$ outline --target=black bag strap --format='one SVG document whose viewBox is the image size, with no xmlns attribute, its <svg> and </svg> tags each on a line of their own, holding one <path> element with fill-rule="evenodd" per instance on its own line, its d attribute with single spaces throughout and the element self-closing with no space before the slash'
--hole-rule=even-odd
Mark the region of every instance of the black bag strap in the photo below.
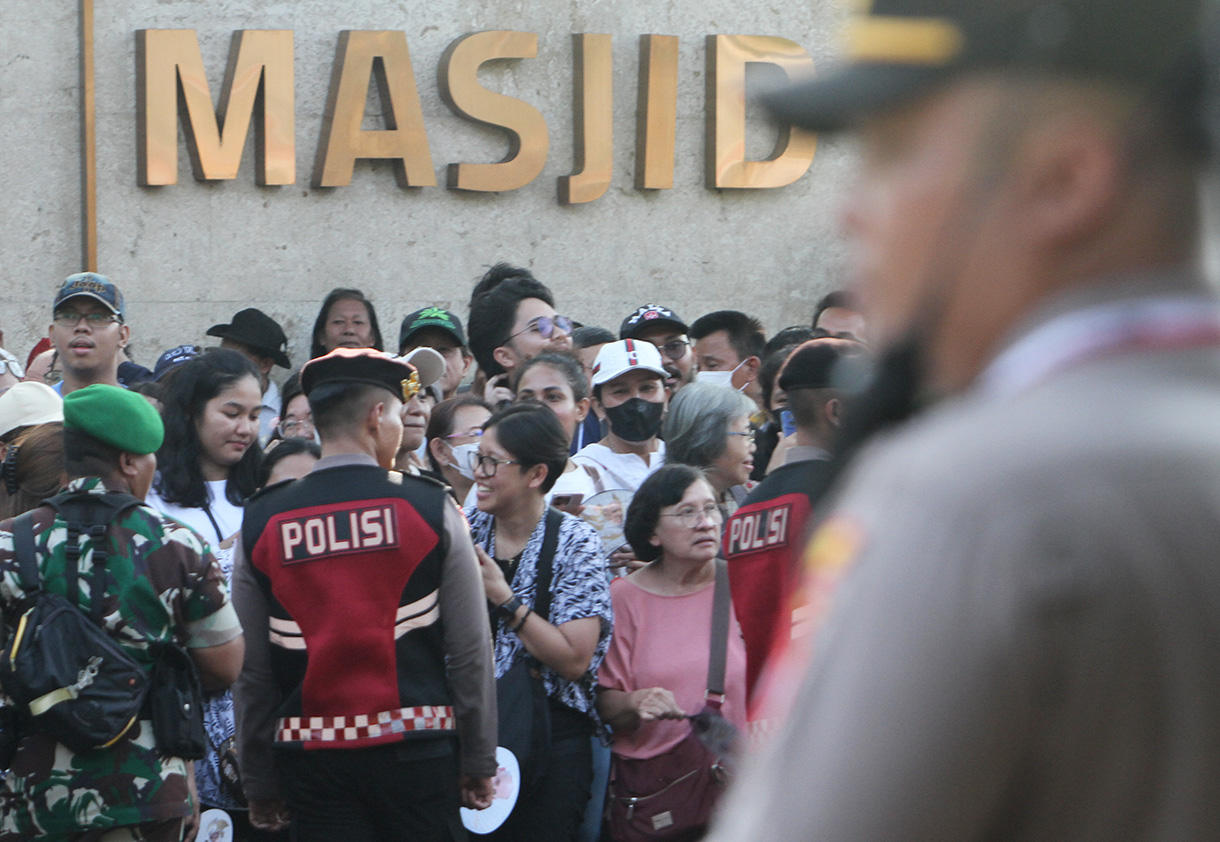
<svg viewBox="0 0 1220 842">
<path fill-rule="evenodd" d="M 551 600 L 551 585 L 553 577 L 553 563 L 558 541 L 558 535 L 563 516 L 560 511 L 552 507 L 548 507 L 545 517 L 545 530 L 537 564 L 533 612 L 548 623 Z"/>
<path fill-rule="evenodd" d="M 14 552 L 18 565 L 19 578 L 22 589 L 28 598 L 36 594 L 41 588 L 41 580 L 36 555 L 33 523 L 34 515 L 33 511 L 27 511 L 13 520 L 13 532 Z"/>
<path fill-rule="evenodd" d="M 100 597 L 105 592 L 105 567 L 109 556 L 105 538 L 111 523 L 125 511 L 141 504 L 140 500 L 132 495 L 120 492 L 108 492 L 102 495 L 77 492 L 68 492 L 45 500 L 67 523 L 68 540 L 65 546 L 65 592 L 71 604 L 79 606 L 78 567 L 81 552 L 79 542 L 82 534 L 87 534 L 91 542 L 92 553 L 91 614 L 93 621 L 100 626 L 103 622 L 103 601 Z"/>
<path fill-rule="evenodd" d="M 726 560 L 720 556 L 714 560 L 715 568 L 715 576 L 711 625 L 711 636 L 707 688 L 707 702 L 718 709 L 723 701 L 724 693 L 731 598 Z"/>
</svg>

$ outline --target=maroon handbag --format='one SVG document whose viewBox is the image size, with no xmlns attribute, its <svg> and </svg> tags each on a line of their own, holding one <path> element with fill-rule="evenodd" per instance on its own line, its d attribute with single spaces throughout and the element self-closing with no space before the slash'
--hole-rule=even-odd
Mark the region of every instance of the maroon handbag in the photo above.
<svg viewBox="0 0 1220 842">
<path fill-rule="evenodd" d="M 714 808 L 727 783 L 726 758 L 729 748 L 725 734 L 734 730 L 719 713 L 723 698 L 729 615 L 729 592 L 726 563 L 718 557 L 716 567 L 707 699 L 704 710 L 692 718 L 693 727 L 683 740 L 666 752 L 650 758 L 627 758 L 612 754 L 608 813 L 609 835 L 614 842 L 685 842 L 699 838 L 705 833 Z M 718 748 L 714 753 L 705 742 Z"/>
</svg>

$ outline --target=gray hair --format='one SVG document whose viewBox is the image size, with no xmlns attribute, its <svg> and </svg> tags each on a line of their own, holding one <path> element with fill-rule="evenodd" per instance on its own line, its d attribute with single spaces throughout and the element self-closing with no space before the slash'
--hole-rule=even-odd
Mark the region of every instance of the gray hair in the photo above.
<svg viewBox="0 0 1220 842">
<path fill-rule="evenodd" d="M 756 409 L 755 403 L 740 392 L 728 387 L 709 383 L 694 382 L 683 386 L 671 402 L 663 427 L 662 436 L 666 443 L 666 463 L 680 463 L 701 468 L 708 468 L 726 449 L 729 424 L 738 417 L 750 417 Z"/>
</svg>

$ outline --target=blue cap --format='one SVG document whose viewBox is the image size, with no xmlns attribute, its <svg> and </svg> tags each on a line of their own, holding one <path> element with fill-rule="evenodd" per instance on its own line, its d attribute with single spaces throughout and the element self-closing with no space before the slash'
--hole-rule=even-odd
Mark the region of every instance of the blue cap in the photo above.
<svg viewBox="0 0 1220 842">
<path fill-rule="evenodd" d="M 121 319 L 125 319 L 125 306 L 122 294 L 110 279 L 103 275 L 91 272 L 72 274 L 66 279 L 54 299 L 53 310 L 57 310 L 67 300 L 74 297 L 89 297 L 102 303 Z"/>
</svg>

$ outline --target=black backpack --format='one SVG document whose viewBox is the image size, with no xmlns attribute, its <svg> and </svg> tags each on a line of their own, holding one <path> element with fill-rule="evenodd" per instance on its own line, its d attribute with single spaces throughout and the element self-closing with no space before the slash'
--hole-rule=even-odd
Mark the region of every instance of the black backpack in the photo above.
<svg viewBox="0 0 1220 842">
<path fill-rule="evenodd" d="M 43 730 L 75 752 L 85 753 L 110 746 L 129 732 L 143 714 L 152 720 L 155 742 L 161 753 L 187 759 L 201 759 L 207 750 L 202 717 L 202 694 L 198 674 L 188 654 L 174 643 L 153 643 L 154 663 L 150 674 L 115 642 L 103 627 L 102 598 L 92 598 L 92 617 L 87 617 L 78 607 L 77 577 L 81 534 L 87 534 L 92 541 L 93 593 L 103 594 L 107 554 L 105 537 L 110 523 L 124 512 L 142 503 L 132 495 L 112 492 L 105 494 L 63 494 L 45 501 L 68 523 L 65 572 L 67 597 L 42 591 L 36 554 L 32 512 L 14 520 L 14 548 L 25 598 L 25 611 L 15 623 L 8 644 L 0 655 L 0 682 L 17 706 L 18 724 Z"/>
<path fill-rule="evenodd" d="M 0 683 L 16 705 L 19 722 L 48 733 L 74 752 L 84 753 L 113 745 L 137 724 L 149 684 L 147 673 L 103 628 L 102 599 L 107 554 L 105 536 L 110 521 L 141 501 L 129 495 L 108 494 L 100 498 L 96 495 L 62 495 L 47 501 L 69 522 L 65 577 L 67 597 L 43 591 L 35 547 L 32 511 L 14 520 L 13 541 L 24 598 L 23 613 L 10 624 L 10 636 L 0 658 Z M 87 534 L 92 543 L 93 583 L 92 618 L 78 608 L 77 568 L 81 534 Z"/>
</svg>

